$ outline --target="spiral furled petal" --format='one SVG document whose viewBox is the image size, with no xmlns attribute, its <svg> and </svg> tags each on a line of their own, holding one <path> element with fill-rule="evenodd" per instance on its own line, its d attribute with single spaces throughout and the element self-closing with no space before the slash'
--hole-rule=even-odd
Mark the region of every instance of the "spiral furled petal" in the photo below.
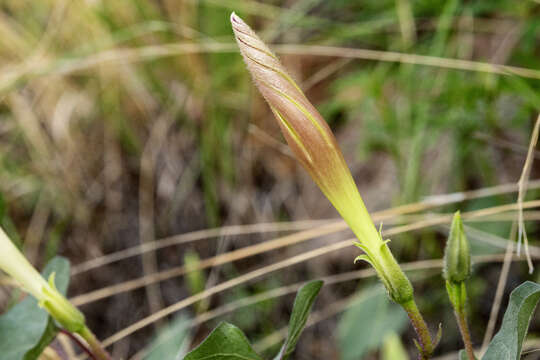
<svg viewBox="0 0 540 360">
<path fill-rule="evenodd" d="M 409 280 L 401 270 L 387 245 L 387 241 L 383 241 L 380 233 L 376 229 L 359 193 L 334 136 L 325 121 L 284 68 L 278 59 L 257 35 L 237 16 L 233 12 L 231 19 L 233 30 L 241 53 L 257 87 L 270 106 L 289 145 L 298 159 L 354 232 L 360 243 L 356 243 L 366 254 L 357 258 L 367 261 L 374 267 L 392 299 L 401 304 L 409 303 L 413 296 L 413 290 Z"/>
<path fill-rule="evenodd" d="M 234 12 L 231 16 L 232 26 L 240 51 L 257 87 L 268 103 L 278 122 L 286 140 L 297 158 L 310 174 L 314 180 L 353 230 L 361 242 L 366 245 L 381 245 L 382 241 L 366 209 L 333 134 L 325 121 L 284 68 L 276 56 L 255 33 Z"/>
</svg>

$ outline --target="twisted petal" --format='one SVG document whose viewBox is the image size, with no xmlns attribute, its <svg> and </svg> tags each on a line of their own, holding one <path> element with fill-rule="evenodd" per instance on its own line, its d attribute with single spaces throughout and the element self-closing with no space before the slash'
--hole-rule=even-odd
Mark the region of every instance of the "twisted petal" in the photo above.
<svg viewBox="0 0 540 360">
<path fill-rule="evenodd" d="M 329 127 L 322 117 L 284 68 L 277 57 L 253 31 L 234 12 L 231 16 L 232 28 L 241 53 L 257 87 L 269 105 L 277 120 L 286 140 L 300 162 L 306 169 L 323 192 L 332 203 L 353 230 L 360 241 L 377 252 L 373 247 L 382 245 L 382 241 L 366 209 L 334 136 Z"/>
</svg>

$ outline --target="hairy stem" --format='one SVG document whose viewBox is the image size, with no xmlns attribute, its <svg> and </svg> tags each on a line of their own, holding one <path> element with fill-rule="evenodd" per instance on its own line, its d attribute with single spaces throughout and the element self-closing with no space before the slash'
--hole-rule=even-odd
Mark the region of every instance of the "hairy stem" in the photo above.
<svg viewBox="0 0 540 360">
<path fill-rule="evenodd" d="M 455 311 L 455 315 L 457 320 L 462 337 L 467 355 L 470 360 L 475 360 L 475 355 L 474 355 L 472 343 L 469 329 L 464 309 L 460 309 Z"/>
<path fill-rule="evenodd" d="M 112 360 L 112 359 L 108 352 L 104 348 L 100 342 L 88 327 L 85 326 L 79 333 L 88 344 L 94 356 L 98 360 Z"/>
<path fill-rule="evenodd" d="M 66 335 L 68 337 L 74 342 L 88 355 L 90 359 L 95 360 L 97 360 L 95 356 L 92 351 L 88 348 L 86 344 L 85 344 L 77 337 L 72 333 L 64 329 L 59 329 L 59 332 Z"/>
<path fill-rule="evenodd" d="M 456 282 L 447 281 L 446 286 L 450 301 L 454 309 L 454 311 L 459 328 L 464 344 L 467 355 L 469 360 L 475 360 L 471 338 L 466 316 L 467 300 L 467 293 L 465 283 L 464 281 Z"/>
<path fill-rule="evenodd" d="M 426 323 L 423 318 L 413 298 L 410 301 L 400 304 L 404 309 L 407 313 L 410 320 L 418 336 L 419 340 L 420 351 L 419 356 L 419 360 L 426 360 L 430 359 L 434 349 L 433 343 Z"/>
</svg>

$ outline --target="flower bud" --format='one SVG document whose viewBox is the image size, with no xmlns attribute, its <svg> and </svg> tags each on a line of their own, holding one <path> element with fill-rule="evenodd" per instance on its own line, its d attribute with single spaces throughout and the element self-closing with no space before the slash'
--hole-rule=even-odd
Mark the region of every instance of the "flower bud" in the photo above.
<svg viewBox="0 0 540 360">
<path fill-rule="evenodd" d="M 23 255 L 15 246 L 5 233 L 1 227 L 0 229 L 0 269 L 5 272 L 17 281 L 22 287 L 26 291 L 38 299 L 42 296 L 42 289 L 48 285 L 46 281 L 28 261 Z"/>
<path fill-rule="evenodd" d="M 452 222 L 450 231 L 446 245 L 444 257 L 443 277 L 448 281 L 456 283 L 465 281 L 471 275 L 471 260 L 468 241 L 464 232 L 463 225 L 459 210 L 454 215 Z"/>
<path fill-rule="evenodd" d="M 283 67 L 278 59 L 257 35 L 234 12 L 231 16 L 232 27 L 241 53 L 257 87 L 269 105 L 278 122 L 284 136 L 296 157 L 309 173 L 313 179 L 356 234 L 362 243 L 380 245 L 382 242 L 366 209 L 334 136 L 326 122 Z"/>
<path fill-rule="evenodd" d="M 80 331 L 84 327 L 85 321 L 83 314 L 70 303 L 57 289 L 54 283 L 54 274 L 51 275 L 48 283 L 15 246 L 5 233 L 0 227 L 0 269 L 4 271 L 18 282 L 22 288 L 36 298 L 40 306 L 46 309 L 56 321 L 69 331 L 76 332 Z"/>
<path fill-rule="evenodd" d="M 368 261 L 375 269 L 393 299 L 400 303 L 411 300 L 413 291 L 411 284 L 393 257 L 387 245 L 375 227 L 362 199 L 333 134 L 325 121 L 284 68 L 278 59 L 257 35 L 236 15 L 232 12 L 231 23 L 238 46 L 255 84 L 269 105 L 280 127 L 285 138 L 296 157 L 354 232 L 359 241 L 357 245 L 366 253 L 356 259 Z"/>
</svg>

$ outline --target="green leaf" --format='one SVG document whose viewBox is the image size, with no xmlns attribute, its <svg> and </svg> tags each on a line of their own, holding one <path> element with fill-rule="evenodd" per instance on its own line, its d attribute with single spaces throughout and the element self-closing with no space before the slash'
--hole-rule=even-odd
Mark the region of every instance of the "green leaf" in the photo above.
<svg viewBox="0 0 540 360">
<path fill-rule="evenodd" d="M 390 302 L 386 293 L 382 286 L 375 286 L 369 288 L 361 293 L 351 304 L 349 308 L 345 311 L 340 320 L 338 326 L 338 340 L 342 360 L 354 360 L 362 358 L 367 352 L 381 346 L 385 337 L 392 333 L 400 333 L 407 323 L 407 318 L 405 312 L 398 306 Z"/>
<path fill-rule="evenodd" d="M 500 329 L 491 342 L 482 360 L 520 360 L 522 345 L 527 333 L 530 320 L 536 306 L 540 298 L 540 284 L 527 281 L 512 291 L 507 309 L 506 309 L 502 324 Z"/>
<path fill-rule="evenodd" d="M 252 348 L 248 340 L 242 331 L 234 325 L 225 322 L 221 322 L 201 344 L 187 355 L 183 360 L 206 360 L 210 359 L 215 360 L 263 360 Z"/>
<path fill-rule="evenodd" d="M 47 320 L 47 325 L 41 337 L 36 345 L 25 354 L 24 360 L 33 360 L 38 358 L 43 351 L 54 339 L 58 333 L 58 329 L 53 319 L 49 316 Z"/>
<path fill-rule="evenodd" d="M 318 294 L 323 284 L 323 281 L 318 280 L 312 281 L 306 284 L 298 291 L 293 307 L 292 313 L 290 318 L 287 337 L 279 353 L 275 358 L 276 360 L 281 359 L 286 360 L 294 350 L 307 321 L 310 312 L 316 297 Z"/>
<path fill-rule="evenodd" d="M 26 296 L 23 300 L 0 317 L 0 349 L 2 349 L 2 360 L 32 360 L 36 359 L 50 342 L 56 336 L 57 330 L 55 325 L 49 317 L 47 312 L 39 307 L 36 300 L 31 296 Z M 47 265 L 42 274 L 46 280 L 54 271 L 56 274 L 56 283 L 58 290 L 65 294 L 69 281 L 69 263 L 65 258 L 55 257 Z"/>
<path fill-rule="evenodd" d="M 150 349 L 144 359 L 147 360 L 173 360 L 182 358 L 187 352 L 190 340 L 189 331 L 190 319 L 186 316 L 181 315 L 168 326 L 159 332 L 156 338 L 152 342 Z"/>
<path fill-rule="evenodd" d="M 401 341 L 399 335 L 393 332 L 385 337 L 382 350 L 382 360 L 410 360 L 406 350 Z"/>
</svg>

